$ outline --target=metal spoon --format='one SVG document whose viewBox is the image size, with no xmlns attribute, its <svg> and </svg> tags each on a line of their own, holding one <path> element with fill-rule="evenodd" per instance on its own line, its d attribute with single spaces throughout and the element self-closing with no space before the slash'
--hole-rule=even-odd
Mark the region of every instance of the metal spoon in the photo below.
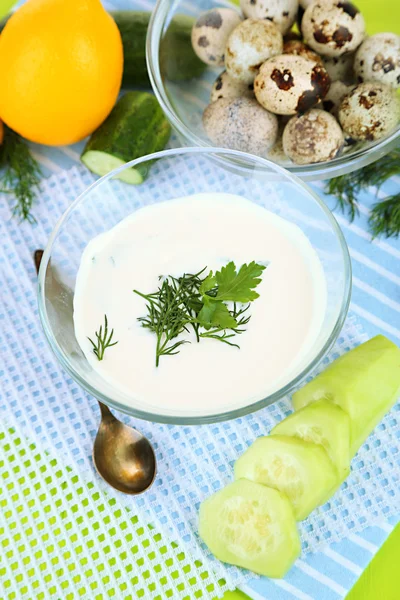
<svg viewBox="0 0 400 600">
<path fill-rule="evenodd" d="M 153 483 L 156 473 L 156 460 L 154 450 L 148 439 L 135 429 L 124 424 L 117 420 L 106 405 L 98 401 L 101 413 L 101 420 L 94 444 L 93 453 L 94 464 L 100 476 L 112 487 L 124 493 L 135 495 L 146 491 Z M 65 286 L 58 278 L 56 272 L 52 269 L 51 285 L 55 296 L 66 292 Z M 35 267 L 38 273 L 44 250 L 36 250 L 34 254 Z M 51 269 L 50 262 L 48 269 Z"/>
</svg>

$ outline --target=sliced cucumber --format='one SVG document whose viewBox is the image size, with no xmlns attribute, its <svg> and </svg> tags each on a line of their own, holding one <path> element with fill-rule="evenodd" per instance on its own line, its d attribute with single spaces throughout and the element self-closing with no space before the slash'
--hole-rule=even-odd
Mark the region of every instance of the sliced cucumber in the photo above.
<svg viewBox="0 0 400 600">
<path fill-rule="evenodd" d="M 332 363 L 327 369 L 293 395 L 293 403 L 296 411 L 302 407 L 322 398 L 330 400 L 338 405 L 349 414 L 351 422 L 351 431 L 350 454 L 352 458 L 366 439 L 388 410 L 392 407 L 400 392 L 400 349 L 392 342 L 383 336 L 379 335 L 345 354 Z"/>
<path fill-rule="evenodd" d="M 125 164 L 127 162 L 100 150 L 87 150 L 83 156 L 82 154 L 82 162 L 93 172 L 101 176 L 105 175 L 114 169 Z M 139 170 L 131 168 L 132 169 L 126 169 L 120 173 L 121 174 L 116 177 L 127 183 L 136 185 L 142 183 L 144 178 Z"/>
<path fill-rule="evenodd" d="M 307 406 L 292 414 L 272 429 L 270 435 L 281 435 L 297 437 L 305 441 L 314 443 L 323 446 L 336 468 L 339 481 L 342 482 L 348 475 L 350 471 L 350 419 L 346 412 L 336 405 L 327 400 L 322 399 Z"/>
<path fill-rule="evenodd" d="M 92 135 L 86 145 L 81 156 L 82 162 L 92 171 L 98 175 L 105 175 L 113 169 L 134 159 L 164 149 L 170 135 L 170 127 L 157 100 L 153 95 L 146 92 L 128 92 L 121 97 L 108 117 L 104 122 Z M 150 163 L 135 168 L 125 169 L 115 177 L 133 185 L 141 183 L 146 176 Z"/>
<path fill-rule="evenodd" d="M 237 480 L 210 497 L 201 504 L 199 518 L 199 534 L 211 551 L 219 560 L 245 568 L 268 577 L 279 578 L 283 577 L 300 553 L 301 545 L 291 505 L 285 496 L 276 490 L 247 480 Z"/>
<path fill-rule="evenodd" d="M 336 486 L 338 481 L 336 470 L 323 447 L 297 438 L 279 435 L 258 438 L 252 445 L 237 461 L 234 468 L 235 479 L 245 478 L 276 489 L 286 494 L 292 504 L 296 520 L 303 520 L 310 514 L 313 509 L 325 502 L 328 496 Z"/>
</svg>

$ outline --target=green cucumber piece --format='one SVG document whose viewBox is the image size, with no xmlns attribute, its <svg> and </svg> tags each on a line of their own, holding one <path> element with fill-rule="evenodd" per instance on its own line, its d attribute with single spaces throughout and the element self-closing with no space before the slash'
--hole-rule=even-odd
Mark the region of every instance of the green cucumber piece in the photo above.
<svg viewBox="0 0 400 600">
<path fill-rule="evenodd" d="M 271 436 L 258 438 L 250 447 L 236 462 L 234 468 L 235 479 L 245 478 L 276 489 L 287 495 L 293 507 L 294 513 L 297 520 L 303 520 L 318 506 L 324 503 L 328 496 L 337 485 L 338 480 L 335 468 L 323 447 L 297 438 L 280 435 Z"/>
<path fill-rule="evenodd" d="M 281 435 L 298 437 L 306 442 L 311 442 L 322 446 L 335 466 L 338 474 L 338 479 L 342 482 L 348 475 L 350 471 L 350 419 L 347 413 L 338 406 L 326 400 L 322 399 L 304 407 L 290 415 L 272 429 L 269 435 Z"/>
<path fill-rule="evenodd" d="M 200 506 L 199 521 L 199 534 L 214 555 L 221 561 L 248 569 L 254 572 L 268 577 L 279 578 L 283 577 L 300 553 L 301 547 L 299 536 L 291 505 L 286 497 L 276 490 L 247 480 L 237 480 L 205 500 Z"/>
<path fill-rule="evenodd" d="M 191 42 L 191 31 L 195 19 L 185 15 L 176 15 L 171 22 L 161 42 L 159 57 L 161 75 L 172 82 L 177 82 L 198 77 L 204 72 L 206 66 L 197 56 L 193 50 Z M 124 65 L 122 85 L 126 87 L 139 86 L 149 86 L 150 82 L 147 70 L 146 57 L 146 36 L 151 14 L 150 12 L 124 10 L 110 12 L 116 23 L 121 35 L 124 54 Z"/>
<path fill-rule="evenodd" d="M 155 97 L 147 92 L 127 92 L 119 100 L 110 114 L 104 122 L 92 135 L 88 141 L 82 153 L 81 160 L 91 171 L 101 176 L 105 175 L 115 168 L 124 164 L 129 161 L 163 149 L 168 141 L 171 129 Z M 140 184 L 146 176 L 151 162 L 149 162 L 136 168 L 126 169 L 115 177 L 129 184 Z"/>
<path fill-rule="evenodd" d="M 141 86 L 146 87 L 150 86 L 150 82 L 147 69 L 146 58 L 146 36 L 151 14 L 150 12 L 125 10 L 119 11 L 111 11 L 110 13 L 115 21 L 120 32 L 123 46 L 124 63 L 122 83 L 122 87 Z"/>
<path fill-rule="evenodd" d="M 176 15 L 171 22 L 160 45 L 160 70 L 163 77 L 173 82 L 178 82 L 200 77 L 208 66 L 200 60 L 192 48 L 191 35 L 192 30 L 195 19 L 186 15 Z"/>
<path fill-rule="evenodd" d="M 324 398 L 329 400 L 338 405 L 349 414 L 351 425 L 350 456 L 354 456 L 360 447 L 386 413 L 394 404 L 400 393 L 400 349 L 392 342 L 382 335 L 378 335 L 367 342 L 350 351 L 337 359 L 320 374 L 293 395 L 293 405 L 296 410 L 317 400 Z"/>
</svg>

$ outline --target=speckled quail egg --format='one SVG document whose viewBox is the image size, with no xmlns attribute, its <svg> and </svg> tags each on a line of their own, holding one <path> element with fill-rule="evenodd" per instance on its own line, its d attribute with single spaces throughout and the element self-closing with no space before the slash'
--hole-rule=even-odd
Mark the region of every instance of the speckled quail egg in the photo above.
<svg viewBox="0 0 400 600">
<path fill-rule="evenodd" d="M 355 53 L 348 53 L 342 55 L 338 57 L 324 58 L 324 65 L 329 75 L 332 82 L 338 80 L 342 81 L 346 83 L 351 83 L 355 82 L 355 78 L 353 68 L 354 59 Z"/>
<path fill-rule="evenodd" d="M 400 36 L 390 33 L 380 33 L 366 39 L 361 45 L 356 53 L 354 63 L 354 69 L 358 82 L 375 81 L 390 85 L 395 88 L 400 88 Z"/>
<path fill-rule="evenodd" d="M 262 108 L 255 99 L 241 98 L 222 98 L 211 104 L 206 108 L 203 114 L 203 124 L 206 134 L 214 144 L 223 147 L 239 150 L 261 156 L 265 156 L 276 140 L 278 131 L 278 118 Z"/>
<path fill-rule="evenodd" d="M 323 66 L 323 61 L 321 57 L 305 44 L 301 41 L 297 40 L 290 40 L 292 41 L 285 42 L 283 48 L 283 54 L 291 54 L 304 57 L 314 62 Z"/>
<path fill-rule="evenodd" d="M 283 38 L 281 33 L 275 25 L 268 20 L 264 21 L 252 19 L 247 19 L 236 27 L 230 35 L 227 42 L 225 53 L 225 63 L 227 72 L 232 78 L 241 80 L 245 83 L 249 84 L 253 82 L 262 63 L 269 58 L 282 52 L 283 44 Z"/>
<path fill-rule="evenodd" d="M 336 157 L 343 145 L 344 139 L 343 133 L 336 119 L 330 114 L 322 110 L 317 109 L 313 109 L 304 114 L 293 117 L 286 126 L 283 135 L 283 146 L 285 154 L 294 162 L 301 165 L 313 163 L 317 163 L 331 160 Z"/>
<path fill-rule="evenodd" d="M 268 19 L 276 25 L 282 33 L 286 33 L 292 26 L 296 18 L 299 4 L 299 0 L 240 0 L 240 5 L 244 15 L 248 18 L 261 19 Z"/>
<path fill-rule="evenodd" d="M 193 25 L 191 38 L 193 48 L 198 57 L 206 64 L 214 66 L 224 66 L 224 56 L 226 43 L 229 35 L 236 26 L 242 21 L 242 17 L 235 10 L 227 8 L 218 8 L 207 11 L 201 14 Z"/>
<path fill-rule="evenodd" d="M 292 115 L 298 112 L 305 112 L 317 104 L 320 100 L 324 98 L 329 89 L 330 81 L 324 67 L 301 56 L 287 54 L 277 56 L 268 60 L 262 65 L 254 83 L 255 96 L 262 106 L 271 112 L 281 115 Z"/>
<path fill-rule="evenodd" d="M 371 141 L 380 139 L 384 137 L 389 133 L 398 125 L 400 118 L 400 101 L 392 87 L 376 82 L 358 84 L 349 94 L 345 96 L 339 109 L 339 120 L 345 133 L 352 138 L 356 140 L 364 140 Z"/>
<path fill-rule="evenodd" d="M 302 19 L 301 27 L 305 42 L 315 51 L 324 56 L 332 57 L 339 56 L 345 53 L 353 51 L 360 45 L 364 38 L 365 32 L 365 23 L 363 17 L 356 7 L 351 3 L 344 0 L 317 0 L 308 6 Z"/>
<path fill-rule="evenodd" d="M 337 117 L 339 109 L 345 96 L 351 92 L 354 87 L 351 85 L 349 86 L 344 83 L 340 81 L 336 81 L 331 84 L 330 88 L 323 101 L 322 104 L 323 109 Z"/>
<path fill-rule="evenodd" d="M 214 102 L 221 98 L 234 98 L 241 97 L 254 98 L 253 84 L 247 84 L 235 79 L 231 78 L 225 70 L 216 79 L 212 87 L 210 97 L 210 102 Z"/>
</svg>

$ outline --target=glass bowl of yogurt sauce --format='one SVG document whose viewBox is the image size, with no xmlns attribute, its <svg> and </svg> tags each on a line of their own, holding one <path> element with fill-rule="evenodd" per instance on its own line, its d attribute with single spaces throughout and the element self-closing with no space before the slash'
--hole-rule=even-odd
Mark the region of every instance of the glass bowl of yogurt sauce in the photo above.
<svg viewBox="0 0 400 600">
<path fill-rule="evenodd" d="M 268 160 L 230 150 L 211 148 L 182 148 L 167 150 L 132 161 L 95 182 L 73 202 L 54 229 L 43 257 L 39 274 L 39 312 L 49 344 L 62 366 L 84 389 L 108 405 L 136 417 L 153 421 L 181 424 L 198 424 L 235 418 L 269 405 L 292 391 L 316 367 L 338 337 L 347 313 L 351 291 L 351 265 L 347 246 L 336 220 L 320 198 L 295 176 Z M 239 333 L 225 330 L 234 346 L 207 334 L 210 330 L 200 329 L 200 338 L 191 323 L 169 343 L 182 342 L 172 354 L 158 352 L 166 337 L 143 325 L 149 317 L 149 300 L 133 290 L 162 302 L 157 292 L 165 281 L 178 281 L 186 274 L 200 273 L 201 280 L 211 271 L 220 273 L 233 261 L 236 272 L 253 262 L 264 267 L 255 290 L 259 296 L 249 303 L 225 301 L 223 309 L 231 314 L 246 309 L 246 319 Z M 133 187 L 115 178 L 132 168 L 145 177 L 142 183 Z M 220 289 L 215 282 L 204 303 Z M 194 322 L 199 315 L 193 307 Z"/>
</svg>

